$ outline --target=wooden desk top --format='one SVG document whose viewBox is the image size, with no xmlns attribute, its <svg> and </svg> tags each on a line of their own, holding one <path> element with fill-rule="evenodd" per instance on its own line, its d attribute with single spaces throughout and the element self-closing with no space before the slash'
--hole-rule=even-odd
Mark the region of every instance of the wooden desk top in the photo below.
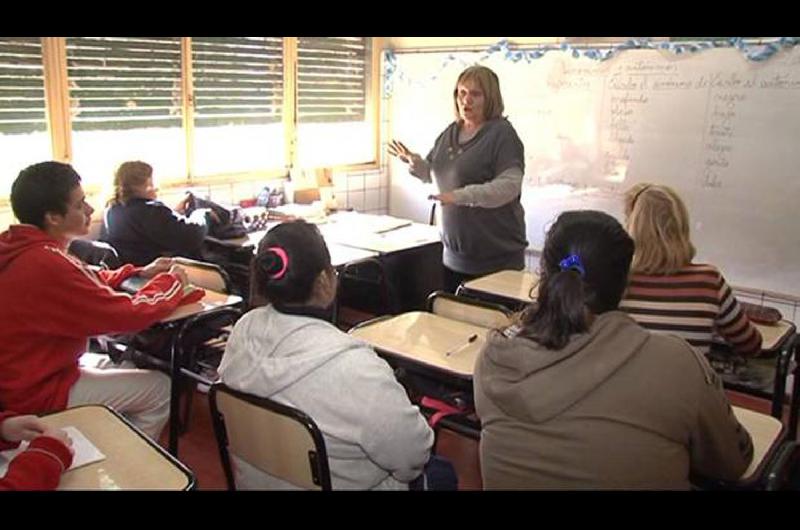
<svg viewBox="0 0 800 530">
<path fill-rule="evenodd" d="M 759 472 L 766 459 L 775 445 L 775 442 L 779 440 L 783 431 L 783 426 L 781 422 L 772 416 L 737 407 L 732 407 L 737 418 L 750 434 L 753 442 L 754 450 L 754 454 L 753 459 L 750 465 L 738 481 L 743 482 L 753 478 L 757 471 Z"/>
<path fill-rule="evenodd" d="M 781 348 L 786 340 L 795 330 L 795 325 L 791 322 L 787 320 L 783 320 L 773 325 L 757 323 L 753 323 L 760 332 L 763 340 L 761 348 L 763 352 L 772 352 Z"/>
<path fill-rule="evenodd" d="M 194 485 L 194 476 L 187 468 L 170 457 L 168 453 L 145 437 L 106 407 L 95 405 L 77 407 L 42 417 L 43 422 L 54 427 L 74 426 L 80 431 L 107 457 L 103 460 L 64 472 L 58 490 L 149 490 L 153 489 L 184 490 Z"/>
<path fill-rule="evenodd" d="M 439 316 L 428 312 L 409 312 L 351 330 L 351 335 L 366 341 L 374 347 L 392 355 L 410 360 L 445 371 L 464 379 L 472 379 L 475 361 L 486 340 L 489 329 Z M 473 335 L 477 335 L 477 339 L 470 344 L 467 340 Z M 452 351 L 451 356 L 446 354 Z"/>
<path fill-rule="evenodd" d="M 183 319 L 205 312 L 222 307 L 232 306 L 241 303 L 242 299 L 240 296 L 224 294 L 206 289 L 204 298 L 197 302 L 190 304 L 180 306 L 169 316 L 161 320 L 162 323 L 170 322 Z"/>
<path fill-rule="evenodd" d="M 438 227 L 419 223 L 410 223 L 379 233 L 375 233 L 368 230 L 357 231 L 334 224 L 320 226 L 322 233 L 328 244 L 334 243 L 385 254 L 406 250 L 442 241 L 441 240 Z"/>
<path fill-rule="evenodd" d="M 536 290 L 535 286 L 538 286 L 539 277 L 535 274 L 528 271 L 504 270 L 471 280 L 464 283 L 464 288 L 475 291 L 479 291 L 494 295 L 512 299 L 527 303 L 533 301 L 536 294 Z M 533 292 L 530 291 L 534 288 Z"/>
</svg>

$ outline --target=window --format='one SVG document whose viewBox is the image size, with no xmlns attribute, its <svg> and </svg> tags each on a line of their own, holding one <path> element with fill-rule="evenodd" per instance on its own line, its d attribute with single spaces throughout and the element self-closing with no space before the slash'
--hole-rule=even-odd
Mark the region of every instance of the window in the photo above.
<svg viewBox="0 0 800 530">
<path fill-rule="evenodd" d="M 193 175 L 209 175 L 286 168 L 283 116 L 283 39 L 279 37 L 222 38 L 192 38 L 192 69 L 194 96 L 194 156 Z"/>
<path fill-rule="evenodd" d="M 297 159 L 300 167 L 315 167 L 372 162 L 375 158 L 375 126 L 372 87 L 372 54 L 371 39 L 362 37 L 299 37 L 297 48 L 298 81 L 297 130 Z"/>
<path fill-rule="evenodd" d="M 2 37 L 0 41 L 0 154 L 2 152 L 3 174 L 0 180 L 0 196 L 9 196 L 11 185 L 19 172 L 30 164 L 51 159 L 50 139 L 47 130 L 46 111 L 41 43 L 39 38 Z"/>
<path fill-rule="evenodd" d="M 8 174 L 0 178 L 0 199 L 7 198 L 11 182 L 21 168 L 38 161 L 56 159 L 74 164 L 90 193 L 110 190 L 114 169 L 124 160 L 143 160 L 153 165 L 157 182 L 197 182 L 263 179 L 286 174 L 290 168 L 340 167 L 378 163 L 378 52 L 373 38 L 357 37 L 86 37 L 0 38 L 0 147 Z"/>
<path fill-rule="evenodd" d="M 115 167 L 127 160 L 143 160 L 153 165 L 156 176 L 165 175 L 174 180 L 186 176 L 185 137 L 182 121 L 181 78 L 181 38 L 91 37 L 67 37 L 66 42 L 67 63 L 72 129 L 73 164 L 87 184 L 96 183 L 110 188 Z"/>
</svg>

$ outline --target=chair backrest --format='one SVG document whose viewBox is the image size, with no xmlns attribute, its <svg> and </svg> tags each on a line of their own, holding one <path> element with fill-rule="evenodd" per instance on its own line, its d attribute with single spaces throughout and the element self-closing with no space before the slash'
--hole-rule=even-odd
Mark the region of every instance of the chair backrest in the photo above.
<svg viewBox="0 0 800 530">
<path fill-rule="evenodd" d="M 230 489 L 236 489 L 230 462 L 230 453 L 235 455 L 265 473 L 304 489 L 331 490 L 331 482 L 327 454 L 323 437 L 315 423 L 309 416 L 299 410 L 274 401 L 231 389 L 222 383 L 216 383 L 210 387 L 209 396 L 214 427 L 222 462 Z"/>
<path fill-rule="evenodd" d="M 221 293 L 230 293 L 230 281 L 227 274 L 222 268 L 215 264 L 190 259 L 181 257 L 177 257 L 173 259 L 186 271 L 189 282 L 196 286 Z"/>
<path fill-rule="evenodd" d="M 116 269 L 122 265 L 118 253 L 114 247 L 107 242 L 79 239 L 75 239 L 70 242 L 68 252 L 79 258 L 82 261 L 90 265 L 101 266 L 110 269 Z"/>
<path fill-rule="evenodd" d="M 488 328 L 502 328 L 511 324 L 511 312 L 499 304 L 458 296 L 442 291 L 437 291 L 428 296 L 428 311 L 438 315 Z"/>
</svg>

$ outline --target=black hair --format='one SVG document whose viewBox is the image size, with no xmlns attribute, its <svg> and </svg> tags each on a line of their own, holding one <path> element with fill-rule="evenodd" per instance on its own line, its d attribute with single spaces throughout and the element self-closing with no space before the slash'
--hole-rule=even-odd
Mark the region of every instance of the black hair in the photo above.
<svg viewBox="0 0 800 530">
<path fill-rule="evenodd" d="M 521 316 L 522 330 L 520 334 L 532 339 L 550 349 L 561 349 L 568 343 L 571 335 L 587 331 L 589 324 L 586 308 L 594 314 L 600 314 L 617 308 L 627 285 L 628 275 L 634 250 L 634 242 L 621 225 L 615 218 L 603 212 L 591 210 L 565 211 L 557 219 L 547 234 L 540 264 L 540 281 L 538 291 L 538 305 L 529 307 Z M 573 268 L 562 270 L 559 263 L 571 255 L 577 255 L 584 269 L 585 275 Z"/>
<path fill-rule="evenodd" d="M 81 183 L 81 177 L 69 164 L 53 161 L 48 161 L 31 165 L 20 171 L 11 188 L 11 203 L 14 214 L 21 223 L 32 224 L 44 230 L 45 213 L 52 212 L 66 214 L 68 208 L 69 196 L 73 189 Z"/>
<path fill-rule="evenodd" d="M 323 238 L 316 226 L 300 220 L 280 224 L 269 230 L 259 244 L 258 251 L 251 268 L 251 281 L 255 293 L 275 304 L 304 304 L 312 295 L 315 280 L 321 272 L 332 268 L 330 254 Z M 287 264 L 279 251 L 270 250 L 271 246 L 283 250 L 288 258 Z M 285 274 L 279 274 L 286 264 Z"/>
</svg>

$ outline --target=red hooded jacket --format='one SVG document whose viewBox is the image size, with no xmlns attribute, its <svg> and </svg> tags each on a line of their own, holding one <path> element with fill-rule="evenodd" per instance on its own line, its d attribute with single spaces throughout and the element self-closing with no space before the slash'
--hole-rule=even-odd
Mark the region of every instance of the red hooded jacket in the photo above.
<svg viewBox="0 0 800 530">
<path fill-rule="evenodd" d="M 166 272 L 156 275 L 134 295 L 113 291 L 120 283 L 140 270 L 130 264 L 114 271 L 93 272 L 80 262 L 66 253 L 59 242 L 33 225 L 14 225 L 0 235 L 0 409 L 35 414 L 65 409 L 70 389 L 79 377 L 78 359 L 86 350 L 88 337 L 109 333 L 122 333 L 140 331 L 167 316 L 181 303 L 183 292 L 179 279 L 174 275 Z"/>
<path fill-rule="evenodd" d="M 54 490 L 60 482 L 61 474 L 71 466 L 73 460 L 73 456 L 68 447 L 59 440 L 45 436 L 38 436 L 31 441 L 28 449 L 20 453 L 9 463 L 7 472 L 0 480 L 0 491 L 9 490 Z M 10 442 L 0 438 L 0 451 L 19 447 L 19 442 Z M 9 411 L 1 411 L 0 416 L 0 423 L 17 414 Z"/>
</svg>

